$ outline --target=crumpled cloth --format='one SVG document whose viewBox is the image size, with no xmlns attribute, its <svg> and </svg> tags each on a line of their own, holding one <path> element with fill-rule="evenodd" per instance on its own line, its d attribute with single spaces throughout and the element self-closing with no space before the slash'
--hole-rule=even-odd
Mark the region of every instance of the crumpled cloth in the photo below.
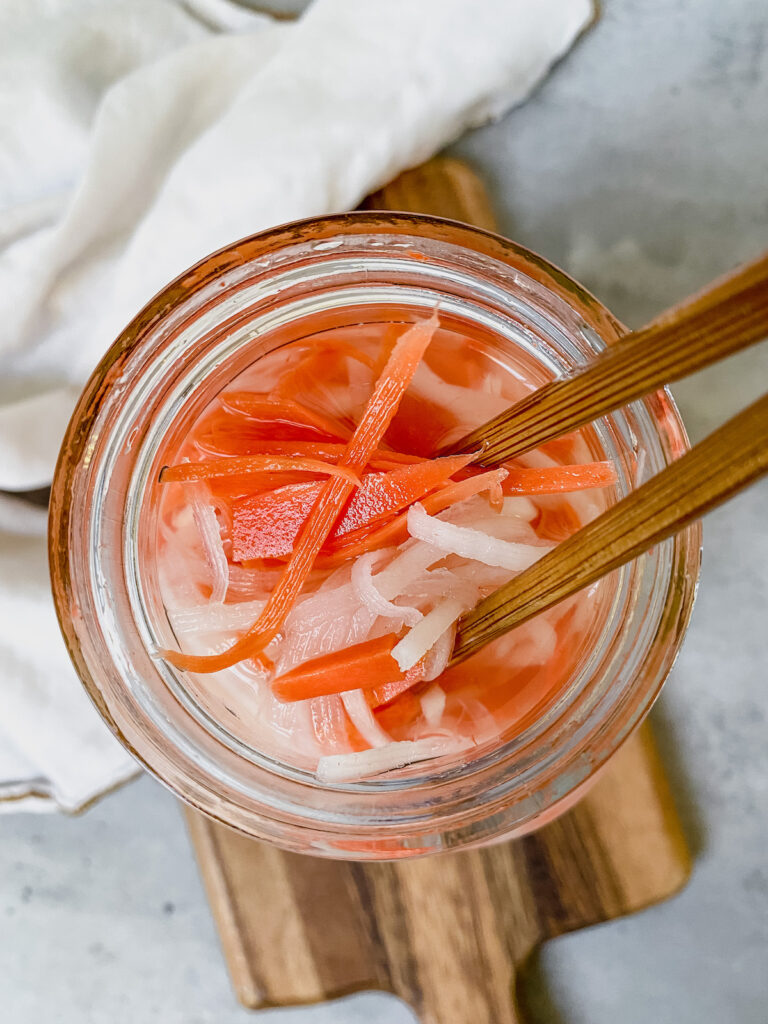
<svg viewBox="0 0 768 1024">
<path fill-rule="evenodd" d="M 275 20 L 229 0 L 8 0 L 0 11 L 0 491 L 20 492 L 49 485 L 62 436 L 78 393 L 107 346 L 152 294 L 192 263 L 230 241 L 288 220 L 347 210 L 408 166 L 420 163 L 468 128 L 500 115 L 528 94 L 592 18 L 592 0 L 316 0 L 298 21 Z M 60 638 L 49 592 L 43 511 L 0 494 L 0 809 L 77 809 L 135 772 L 135 764 L 103 726 L 79 684 Z"/>
</svg>

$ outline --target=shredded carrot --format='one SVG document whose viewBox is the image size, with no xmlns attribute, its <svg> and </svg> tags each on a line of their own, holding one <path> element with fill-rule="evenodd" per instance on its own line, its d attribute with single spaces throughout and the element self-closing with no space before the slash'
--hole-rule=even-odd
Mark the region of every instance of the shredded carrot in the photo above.
<svg viewBox="0 0 768 1024">
<path fill-rule="evenodd" d="M 403 513 L 380 526 L 366 527 L 349 533 L 338 541 L 329 543 L 325 549 L 318 564 L 325 568 L 330 568 L 358 555 L 400 542 L 407 537 L 407 513 Z M 453 505 L 500 484 L 506 474 L 505 469 L 495 469 L 448 485 L 425 497 L 421 503 L 427 512 L 433 515 Z"/>
<path fill-rule="evenodd" d="M 301 424 L 311 427 L 324 434 L 333 438 L 349 439 L 351 432 L 348 428 L 308 408 L 294 399 L 278 398 L 246 392 L 236 392 L 221 394 L 221 400 L 224 407 L 234 412 L 244 414 L 255 419 L 274 420 L 284 420 L 290 423 Z"/>
<path fill-rule="evenodd" d="M 244 563 L 259 558 L 281 558 L 291 553 L 301 528 L 309 517 L 323 487 L 322 480 L 293 484 L 242 498 L 234 502 L 232 508 L 232 522 L 233 560 Z"/>
<path fill-rule="evenodd" d="M 388 704 L 376 709 L 374 713 L 376 721 L 384 730 L 395 738 L 399 731 L 405 731 L 417 721 L 423 713 L 420 700 L 409 688 Z"/>
<path fill-rule="evenodd" d="M 424 679 L 424 658 L 405 673 L 402 679 L 375 686 L 364 690 L 364 695 L 369 706 L 374 710 L 390 703 Z"/>
<path fill-rule="evenodd" d="M 215 672 L 260 654 L 280 629 L 300 593 L 322 547 L 331 532 L 355 485 L 335 476 L 326 482 L 301 530 L 290 558 L 262 613 L 252 627 L 226 651 L 216 655 L 193 656 L 173 651 L 162 653 L 176 667 L 196 672 Z M 436 310 L 429 319 L 415 324 L 398 339 L 348 445 L 341 463 L 359 473 L 363 471 L 387 429 L 438 325 Z"/>
<path fill-rule="evenodd" d="M 256 455 L 183 463 L 164 467 L 159 477 L 162 483 L 195 481 L 205 479 L 255 473 L 265 473 L 299 472 L 342 477 L 354 485 L 360 485 L 360 477 L 349 467 L 332 464 L 318 459 L 293 457 L 274 455 Z"/>
<path fill-rule="evenodd" d="M 252 455 L 272 455 L 319 459 L 325 461 L 334 461 L 342 458 L 346 450 L 346 445 L 341 443 L 315 441 L 289 440 L 267 440 L 255 442 Z M 369 459 L 369 468 L 384 470 L 393 468 L 400 465 L 408 465 L 428 461 L 419 456 L 378 448 Z"/>
<path fill-rule="evenodd" d="M 272 684 L 273 694 L 282 701 L 291 702 L 335 694 L 352 690 L 380 687 L 406 679 L 391 653 L 398 639 L 396 635 L 388 634 L 308 661 L 274 680 Z"/>
<path fill-rule="evenodd" d="M 468 464 L 473 456 L 463 455 L 398 466 L 386 473 L 373 473 L 365 475 L 359 488 L 355 491 L 331 535 L 331 542 L 353 531 L 379 523 L 439 487 Z M 234 558 L 239 561 L 256 557 L 281 557 L 291 552 L 304 521 L 310 515 L 313 502 L 311 489 L 300 484 L 270 492 L 249 495 L 235 502 L 232 509 L 233 526 Z M 319 493 L 315 484 L 315 497 Z"/>
<path fill-rule="evenodd" d="M 508 475 L 502 485 L 504 493 L 508 495 L 527 495 L 569 492 L 583 489 L 609 487 L 617 482 L 617 474 L 615 464 L 610 461 L 583 464 L 555 466 L 539 468 L 516 467 L 508 466 Z"/>
</svg>

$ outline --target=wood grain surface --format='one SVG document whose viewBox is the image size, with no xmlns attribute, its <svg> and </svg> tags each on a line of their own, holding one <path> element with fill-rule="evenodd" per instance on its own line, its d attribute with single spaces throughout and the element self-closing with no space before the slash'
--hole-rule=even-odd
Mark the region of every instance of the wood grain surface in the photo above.
<svg viewBox="0 0 768 1024">
<path fill-rule="evenodd" d="M 325 1000 L 356 989 L 377 988 L 392 991 L 412 1005 L 425 1024 L 511 1024 L 521 1020 L 515 997 L 515 979 L 533 950 L 547 938 L 641 909 L 674 894 L 689 878 L 690 858 L 659 758 L 647 724 L 625 743 L 584 798 L 572 810 L 531 836 L 482 850 L 416 860 L 362 865 L 289 854 L 238 834 L 188 809 L 188 824 L 237 995 L 248 1008 Z M 368 208 L 409 210 L 450 217 L 493 228 L 491 205 L 479 179 L 465 164 L 442 157 L 405 174 L 365 203 Z"/>
</svg>

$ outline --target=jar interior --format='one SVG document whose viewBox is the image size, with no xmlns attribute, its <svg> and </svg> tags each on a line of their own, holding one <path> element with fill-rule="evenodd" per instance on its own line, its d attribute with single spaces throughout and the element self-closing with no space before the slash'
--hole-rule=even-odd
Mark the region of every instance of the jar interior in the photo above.
<svg viewBox="0 0 768 1024">
<path fill-rule="evenodd" d="M 150 771 L 193 806 L 247 833 L 297 851 L 362 859 L 418 855 L 522 834 L 573 797 L 645 715 L 668 672 L 689 619 L 698 566 L 698 527 L 665 542 L 602 582 L 598 611 L 574 654 L 566 684 L 517 716 L 517 729 L 460 757 L 423 762 L 355 782 L 321 782 L 302 759 L 259 747 L 247 730 L 239 730 L 156 651 L 177 646 L 159 584 L 155 547 L 158 516 L 158 476 L 168 453 L 181 449 L 194 423 L 239 373 L 259 375 L 271 353 L 282 353 L 320 331 L 361 332 L 376 325 L 427 318 L 438 304 L 441 322 L 511 384 L 542 382 L 582 366 L 619 334 L 619 326 L 595 300 L 545 261 L 507 241 L 460 225 L 407 215 L 358 214 L 291 225 L 240 241 L 201 262 L 159 294 L 117 340 L 97 369 L 73 418 L 54 483 L 51 522 L 51 561 L 58 614 L 77 670 L 107 723 Z M 602 497 L 612 503 L 686 449 L 685 435 L 670 397 L 659 393 L 601 420 L 584 437 L 592 458 L 614 460 L 619 482 Z"/>
<path fill-rule="evenodd" d="M 374 360 L 379 354 L 382 332 L 392 325 L 407 324 L 427 314 L 423 293 L 409 303 L 398 288 L 397 300 L 334 294 L 329 308 L 291 309 L 291 318 L 238 347 L 227 359 L 220 359 L 161 430 L 154 430 L 155 448 L 144 453 L 152 463 L 136 527 L 129 532 L 141 549 L 126 552 L 128 562 L 137 566 L 134 614 L 144 623 L 149 649 L 177 647 L 181 639 L 163 591 L 156 538 L 168 489 L 158 482 L 160 468 L 190 450 L 186 441 L 216 405 L 223 391 L 268 392 L 287 364 L 324 339 L 347 344 Z M 417 780 L 469 764 L 564 717 L 588 684 L 627 602 L 632 600 L 631 583 L 616 572 L 571 601 L 563 613 L 574 620 L 558 637 L 558 647 L 544 664 L 531 664 L 513 672 L 517 651 L 524 650 L 526 627 L 497 641 L 446 678 L 481 698 L 492 681 L 508 724 L 476 741 L 471 750 L 387 772 L 386 784 Z M 562 372 L 573 360 L 567 335 L 539 322 L 487 317 L 486 311 L 456 310 L 440 299 L 440 327 L 425 357 L 428 372 L 448 384 L 447 402 L 460 402 L 462 381 L 474 399 L 446 424 L 438 415 L 431 424 L 424 416 L 398 414 L 388 436 L 397 449 L 426 458 L 491 415 Z M 312 777 L 315 762 L 296 740 L 297 723 L 310 714 L 269 714 L 270 729 L 263 728 L 266 712 L 253 693 L 262 685 L 259 671 L 246 661 L 230 670 L 205 676 L 163 668 L 167 684 L 185 709 L 220 742 L 250 760 L 292 777 Z M 614 460 L 620 478 L 614 487 L 570 494 L 582 521 L 592 518 L 628 490 L 638 462 L 616 423 L 606 419 L 583 430 L 573 441 L 570 462 Z M 330 413 L 339 401 L 317 381 L 320 408 Z M 540 497 L 542 510 L 559 499 Z M 242 323 L 238 332 L 247 339 L 250 324 Z"/>
</svg>

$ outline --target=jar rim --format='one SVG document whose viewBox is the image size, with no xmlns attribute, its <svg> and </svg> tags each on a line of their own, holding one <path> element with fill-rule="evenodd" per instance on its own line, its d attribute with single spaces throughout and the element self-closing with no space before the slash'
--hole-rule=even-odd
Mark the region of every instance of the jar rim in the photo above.
<svg viewBox="0 0 768 1024">
<path fill-rule="evenodd" d="M 289 835 L 296 823 L 276 804 L 273 821 L 267 828 L 258 817 L 232 813 L 233 807 L 204 778 L 168 768 L 167 755 L 139 733 L 127 734 L 124 703 L 103 691 L 94 668 L 94 652 L 83 639 L 87 628 L 73 609 L 81 609 L 83 570 L 73 565 L 71 492 L 78 469 L 99 428 L 115 382 L 133 387 L 141 379 L 142 365 L 135 365 L 135 356 L 160 330 L 182 332 L 207 304 L 214 306 L 240 284 L 233 279 L 245 267 L 269 277 L 275 271 L 268 263 L 274 254 L 308 246 L 319 265 L 334 254 L 334 239 L 390 235 L 413 239 L 414 249 L 426 242 L 462 249 L 530 279 L 573 310 L 599 338 L 609 341 L 623 333 L 620 323 L 582 287 L 537 255 L 492 233 L 450 221 L 419 215 L 363 212 L 301 221 L 243 239 L 205 258 L 170 284 L 151 300 L 118 338 L 97 367 L 78 404 L 63 445 L 52 489 L 50 540 L 51 569 L 57 612 L 70 654 L 86 688 L 103 717 L 125 745 L 151 771 L 192 804 L 227 823 L 291 848 L 303 850 L 316 821 L 299 827 L 300 838 Z M 671 666 L 690 615 L 698 570 L 700 528 L 697 524 L 667 543 L 672 551 L 665 604 L 664 651 L 658 652 L 652 678 L 636 708 L 627 708 L 623 725 L 606 754 L 588 766 L 587 779 L 638 723 L 649 708 Z M 671 396 L 663 392 L 646 401 L 658 429 L 669 431 L 670 458 L 688 443 Z M 350 856 L 344 835 L 356 836 L 366 827 L 340 820 L 333 825 L 326 823 L 309 843 L 313 852 L 336 856 Z M 476 836 L 447 843 L 435 840 L 436 833 L 462 830 L 461 812 L 453 809 L 451 821 L 431 821 L 426 828 L 434 849 L 444 845 L 466 845 L 482 840 Z M 353 856 L 381 856 L 392 850 L 392 829 L 407 828 L 403 818 L 394 823 L 377 822 L 379 838 L 370 851 L 354 850 Z M 494 804 L 491 797 L 477 812 L 490 818 L 503 811 L 503 796 Z M 564 792 L 554 796 L 565 800 L 585 779 L 556 782 Z M 339 844 L 326 845 L 329 830 Z M 196 299 L 200 308 L 191 312 L 186 308 Z M 209 297 L 212 287 L 221 290 Z"/>
</svg>

